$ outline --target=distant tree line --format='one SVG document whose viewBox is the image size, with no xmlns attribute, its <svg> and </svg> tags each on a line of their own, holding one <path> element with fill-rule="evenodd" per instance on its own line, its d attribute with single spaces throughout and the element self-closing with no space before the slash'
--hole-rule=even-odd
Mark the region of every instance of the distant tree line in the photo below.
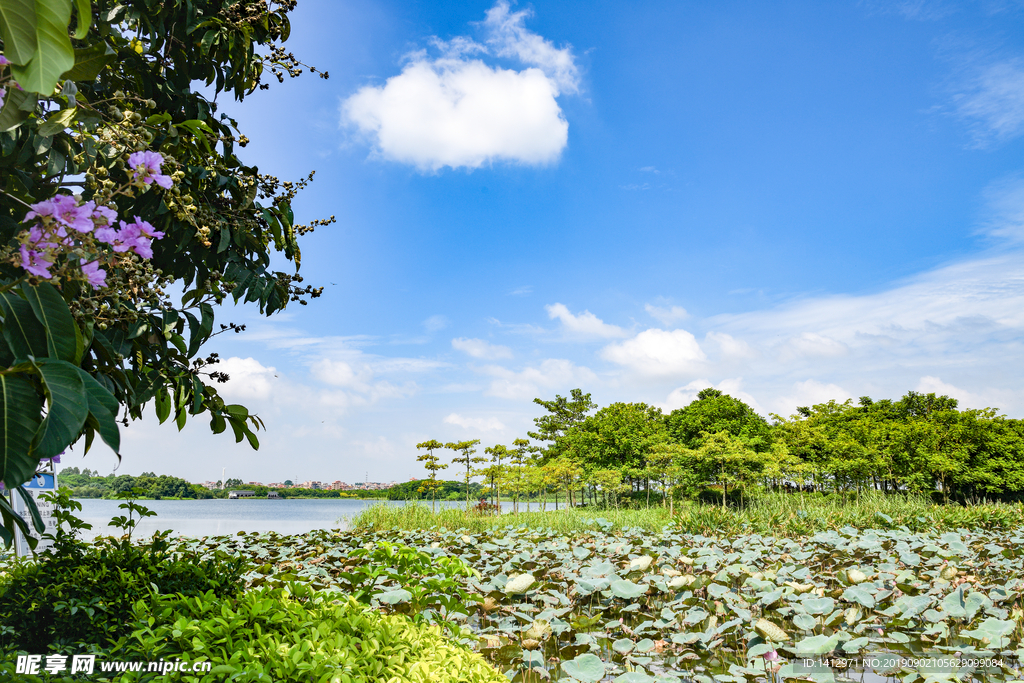
<svg viewBox="0 0 1024 683">
<path fill-rule="evenodd" d="M 852 497 L 869 490 L 895 494 L 922 493 L 943 501 L 1012 500 L 1024 497 L 1024 421 L 1005 417 L 992 408 L 960 410 L 954 398 L 910 392 L 898 400 L 833 401 L 799 409 L 788 418 L 772 414 L 767 420 L 742 401 L 715 389 L 703 389 L 688 406 L 666 413 L 643 403 L 614 403 L 600 409 L 583 390 L 574 389 L 568 397 L 533 401 L 546 410 L 527 439 L 515 439 L 511 448 L 500 444 L 484 450 L 489 457 L 473 456 L 478 440 L 448 445 L 433 440 L 417 445 L 426 452 L 419 456 L 431 476 L 416 488 L 427 499 L 439 470 L 448 467 L 433 451 L 443 447 L 458 451 L 452 462 L 485 482 L 490 497 L 518 502 L 527 496 L 559 497 L 571 504 L 634 505 L 667 504 L 681 498 L 716 497 L 723 505 L 758 491 L 823 492 Z"/>
<path fill-rule="evenodd" d="M 77 498 L 116 498 L 125 493 L 134 491 L 139 497 L 160 499 L 167 498 L 197 499 L 214 497 L 213 493 L 203 487 L 169 475 L 157 475 L 151 472 L 145 472 L 138 476 L 110 474 L 102 477 L 98 472 L 85 468 L 80 471 L 76 466 L 62 469 L 58 474 L 58 484 L 72 488 L 72 495 Z"/>
</svg>

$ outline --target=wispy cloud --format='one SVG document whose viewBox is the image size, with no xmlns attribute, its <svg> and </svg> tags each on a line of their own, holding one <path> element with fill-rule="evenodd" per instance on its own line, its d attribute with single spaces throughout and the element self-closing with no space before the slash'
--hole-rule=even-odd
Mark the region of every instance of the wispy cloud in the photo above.
<svg viewBox="0 0 1024 683">
<path fill-rule="evenodd" d="M 1003 142 L 1017 137 L 1024 133 L 1024 59 L 1019 57 L 988 64 L 975 69 L 964 79 L 960 88 L 952 95 L 956 113 L 969 123 L 976 145 L 983 146 L 996 142 Z"/>
<path fill-rule="evenodd" d="M 501 0 L 487 12 L 486 19 L 480 24 L 485 34 L 483 44 L 462 36 L 446 42 L 435 38 L 430 42 L 439 55 L 431 58 L 425 50 L 408 55 L 401 74 L 389 78 L 383 86 L 366 85 L 342 103 L 342 124 L 354 127 L 370 141 L 377 157 L 412 165 L 427 172 L 446 168 L 475 168 L 501 161 L 543 166 L 557 160 L 568 141 L 568 126 L 556 99 L 559 95 L 577 93 L 581 79 L 570 47 L 560 48 L 524 27 L 530 11 L 511 12 L 508 2 Z M 519 71 L 485 63 L 482 57 L 512 58 L 527 67 Z"/>
<path fill-rule="evenodd" d="M 468 417 L 455 413 L 451 413 L 442 421 L 446 424 L 450 424 L 458 426 L 464 429 L 477 432 L 496 431 L 503 431 L 507 428 L 500 420 L 494 417 Z"/>
<path fill-rule="evenodd" d="M 513 354 L 510 348 L 506 346 L 493 344 L 481 339 L 456 338 L 452 340 L 451 344 L 454 349 L 461 351 L 474 358 L 483 359 L 494 359 L 511 358 Z"/>
<path fill-rule="evenodd" d="M 644 308 L 648 314 L 666 326 L 672 326 L 684 320 L 690 316 L 684 307 L 673 305 L 659 306 L 647 303 Z"/>
<path fill-rule="evenodd" d="M 518 287 L 509 292 L 509 295 L 514 296 L 523 296 L 531 294 L 533 291 L 533 287 L 529 285 Z"/>
<path fill-rule="evenodd" d="M 585 338 L 609 338 L 624 337 L 628 334 L 623 328 L 606 323 L 592 313 L 586 310 L 577 315 L 572 313 L 564 304 L 557 303 L 552 305 L 544 306 L 550 319 L 557 319 L 561 322 L 563 331 L 566 336 L 576 339 Z"/>
<path fill-rule="evenodd" d="M 517 400 L 529 400 L 552 391 L 566 390 L 576 387 L 593 385 L 597 380 L 597 376 L 588 368 L 578 366 L 571 361 L 564 359 L 546 359 L 538 365 L 528 366 L 516 372 L 500 366 L 488 366 L 480 370 L 493 378 L 485 394 L 501 398 Z"/>
</svg>

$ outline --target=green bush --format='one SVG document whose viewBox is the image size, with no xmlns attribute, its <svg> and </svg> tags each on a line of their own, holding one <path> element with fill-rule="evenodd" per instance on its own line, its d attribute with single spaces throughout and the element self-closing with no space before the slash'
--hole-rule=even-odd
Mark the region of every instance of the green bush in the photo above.
<svg viewBox="0 0 1024 683">
<path fill-rule="evenodd" d="M 303 583 L 283 587 L 254 589 L 234 598 L 223 598 L 211 593 L 185 598 L 162 596 L 135 604 L 131 616 L 141 626 L 117 645 L 108 658 L 122 660 L 209 661 L 213 668 L 204 675 L 171 672 L 165 675 L 141 673 L 120 674 L 119 681 L 184 680 L 212 683 L 230 679 L 238 683 L 249 681 L 359 683 L 390 681 L 396 683 L 507 683 L 507 679 L 479 655 L 442 635 L 441 627 L 416 623 L 401 615 L 382 615 L 350 599 L 332 600 L 339 593 L 315 592 Z"/>
<path fill-rule="evenodd" d="M 82 506 L 69 498 L 69 490 L 63 489 L 53 498 L 59 523 L 53 548 L 39 556 L 38 561 L 13 562 L 0 583 L 0 625 L 0 649 L 22 650 L 32 653 L 72 649 L 79 644 L 92 644 L 102 647 L 130 632 L 131 624 L 125 617 L 135 602 L 155 592 L 167 594 L 197 595 L 209 592 L 225 598 L 242 590 L 241 576 L 250 568 L 246 559 L 222 554 L 201 559 L 194 553 L 171 553 L 165 534 L 157 534 L 144 545 L 132 545 L 130 534 L 135 525 L 134 514 L 151 515 L 148 510 L 129 501 L 121 505 L 130 515 L 113 519 L 112 524 L 130 532 L 122 539 L 102 538 L 89 545 L 75 539 L 79 530 L 88 527 L 69 512 Z"/>
</svg>

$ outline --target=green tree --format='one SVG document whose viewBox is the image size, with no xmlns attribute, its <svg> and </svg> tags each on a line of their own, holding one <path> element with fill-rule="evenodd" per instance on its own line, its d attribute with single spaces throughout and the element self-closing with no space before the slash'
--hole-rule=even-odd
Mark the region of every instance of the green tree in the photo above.
<svg viewBox="0 0 1024 683">
<path fill-rule="evenodd" d="M 699 448 L 707 435 L 723 431 L 743 439 L 754 449 L 759 451 L 768 450 L 771 442 L 771 430 L 768 422 L 742 401 L 715 389 L 707 388 L 699 392 L 696 399 L 684 408 L 674 410 L 665 418 L 669 435 L 673 440 L 689 448 Z"/>
<path fill-rule="evenodd" d="M 138 419 L 149 403 L 162 423 L 171 418 L 181 430 L 189 417 L 207 413 L 213 433 L 230 428 L 235 438 L 257 448 L 261 421 L 243 406 L 226 404 L 214 387 L 229 377 L 216 369 L 217 356 L 199 353 L 216 331 L 214 306 L 226 300 L 253 303 L 267 316 L 320 291 L 300 285 L 298 236 L 331 220 L 296 225 L 291 206 L 295 193 L 309 182 L 284 183 L 243 162 L 236 152 L 248 142 L 233 119 L 217 112 L 217 96 L 228 95 L 240 100 L 264 84 L 264 76 L 297 75 L 300 65 L 280 46 L 289 36 L 291 0 L 274 3 L 228 0 L 95 0 L 29 0 L 6 5 L 0 27 L 6 67 L 0 66 L 0 87 L 8 91 L 0 115 L 0 310 L 4 320 L 0 346 L 4 452 L 0 454 L 0 478 L 13 488 L 29 479 L 39 460 L 54 456 L 81 439 L 87 452 L 97 436 L 119 454 L 118 419 Z M 23 526 L 0 498 L 1 536 L 9 545 L 14 525 Z M 295 265 L 294 273 L 272 270 L 270 256 L 276 250 Z M 220 325 L 221 331 L 241 331 L 240 326 Z M 182 291 L 181 300 L 171 300 L 169 291 Z M 66 228 L 67 238 L 49 239 Z"/>
<path fill-rule="evenodd" d="M 491 481 L 491 488 L 495 492 L 496 502 L 499 512 L 501 508 L 500 483 L 505 469 L 502 463 L 502 458 L 512 455 L 507 447 L 500 444 L 490 447 L 484 449 L 485 453 L 491 456 L 490 465 L 481 472 Z"/>
<path fill-rule="evenodd" d="M 440 484 L 436 477 L 438 471 L 446 469 L 449 465 L 440 463 L 438 456 L 434 455 L 433 451 L 446 447 L 442 443 L 436 440 L 429 440 L 417 444 L 415 448 L 425 450 L 427 452 L 417 457 L 417 462 L 424 462 L 424 466 L 430 474 L 429 480 L 423 483 L 423 488 L 431 493 L 432 505 L 432 511 L 436 512 L 436 491 Z"/>
<path fill-rule="evenodd" d="M 537 441 L 551 443 L 542 455 L 545 462 L 561 454 L 559 447 L 559 439 L 574 426 L 584 421 L 589 413 L 598 406 L 591 399 L 591 393 L 584 394 L 581 389 L 572 389 L 568 399 L 556 394 L 555 400 L 547 401 L 536 397 L 533 402 L 545 408 L 549 414 L 533 419 L 537 428 L 535 432 L 528 432 L 528 436 Z"/>
<path fill-rule="evenodd" d="M 472 455 L 477 451 L 474 447 L 480 443 L 479 439 L 456 442 L 445 443 L 444 448 L 452 450 L 461 453 L 453 458 L 453 464 L 457 464 L 465 466 L 466 470 L 465 478 L 466 492 L 466 499 L 467 511 L 470 506 L 470 480 L 473 475 L 473 466 L 482 463 L 487 462 L 487 458 Z"/>
</svg>

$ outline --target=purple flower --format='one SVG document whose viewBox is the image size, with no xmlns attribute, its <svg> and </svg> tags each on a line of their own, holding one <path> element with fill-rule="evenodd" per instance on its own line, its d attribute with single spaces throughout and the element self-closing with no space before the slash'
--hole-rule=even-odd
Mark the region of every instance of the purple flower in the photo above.
<svg viewBox="0 0 1024 683">
<path fill-rule="evenodd" d="M 81 269 L 90 285 L 96 288 L 105 286 L 106 282 L 106 271 L 101 268 L 98 261 L 92 261 L 82 265 Z"/>
<path fill-rule="evenodd" d="M 160 174 L 160 169 L 164 160 L 160 153 L 147 150 L 133 153 L 129 156 L 128 164 L 135 172 L 133 177 L 148 185 L 154 182 L 165 189 L 170 189 L 173 183 L 170 176 Z"/>
<path fill-rule="evenodd" d="M 47 269 L 54 263 L 43 258 L 46 254 L 43 252 L 30 249 L 24 244 L 20 246 L 21 258 L 21 267 L 31 274 L 40 277 L 48 279 L 52 277 Z"/>
<path fill-rule="evenodd" d="M 115 220 L 117 220 L 117 212 L 106 206 L 101 206 L 94 207 L 91 217 L 94 225 L 97 229 L 106 227 L 112 225 Z"/>
<path fill-rule="evenodd" d="M 0 66 L 6 66 L 10 64 L 10 62 L 5 56 L 1 55 L 0 56 Z"/>
<path fill-rule="evenodd" d="M 151 245 L 153 240 L 163 238 L 165 233 L 158 231 L 149 223 L 136 216 L 133 223 L 120 222 L 121 228 L 117 233 L 118 246 L 114 246 L 114 251 L 124 251 L 131 249 L 138 255 L 148 259 L 153 257 Z"/>
<path fill-rule="evenodd" d="M 93 227 L 91 216 L 93 210 L 92 203 L 80 206 L 74 197 L 67 195 L 58 195 L 30 206 L 32 210 L 27 213 L 24 220 L 27 221 L 34 217 L 51 218 L 61 226 L 73 229 L 83 233 L 92 231 Z"/>
</svg>

